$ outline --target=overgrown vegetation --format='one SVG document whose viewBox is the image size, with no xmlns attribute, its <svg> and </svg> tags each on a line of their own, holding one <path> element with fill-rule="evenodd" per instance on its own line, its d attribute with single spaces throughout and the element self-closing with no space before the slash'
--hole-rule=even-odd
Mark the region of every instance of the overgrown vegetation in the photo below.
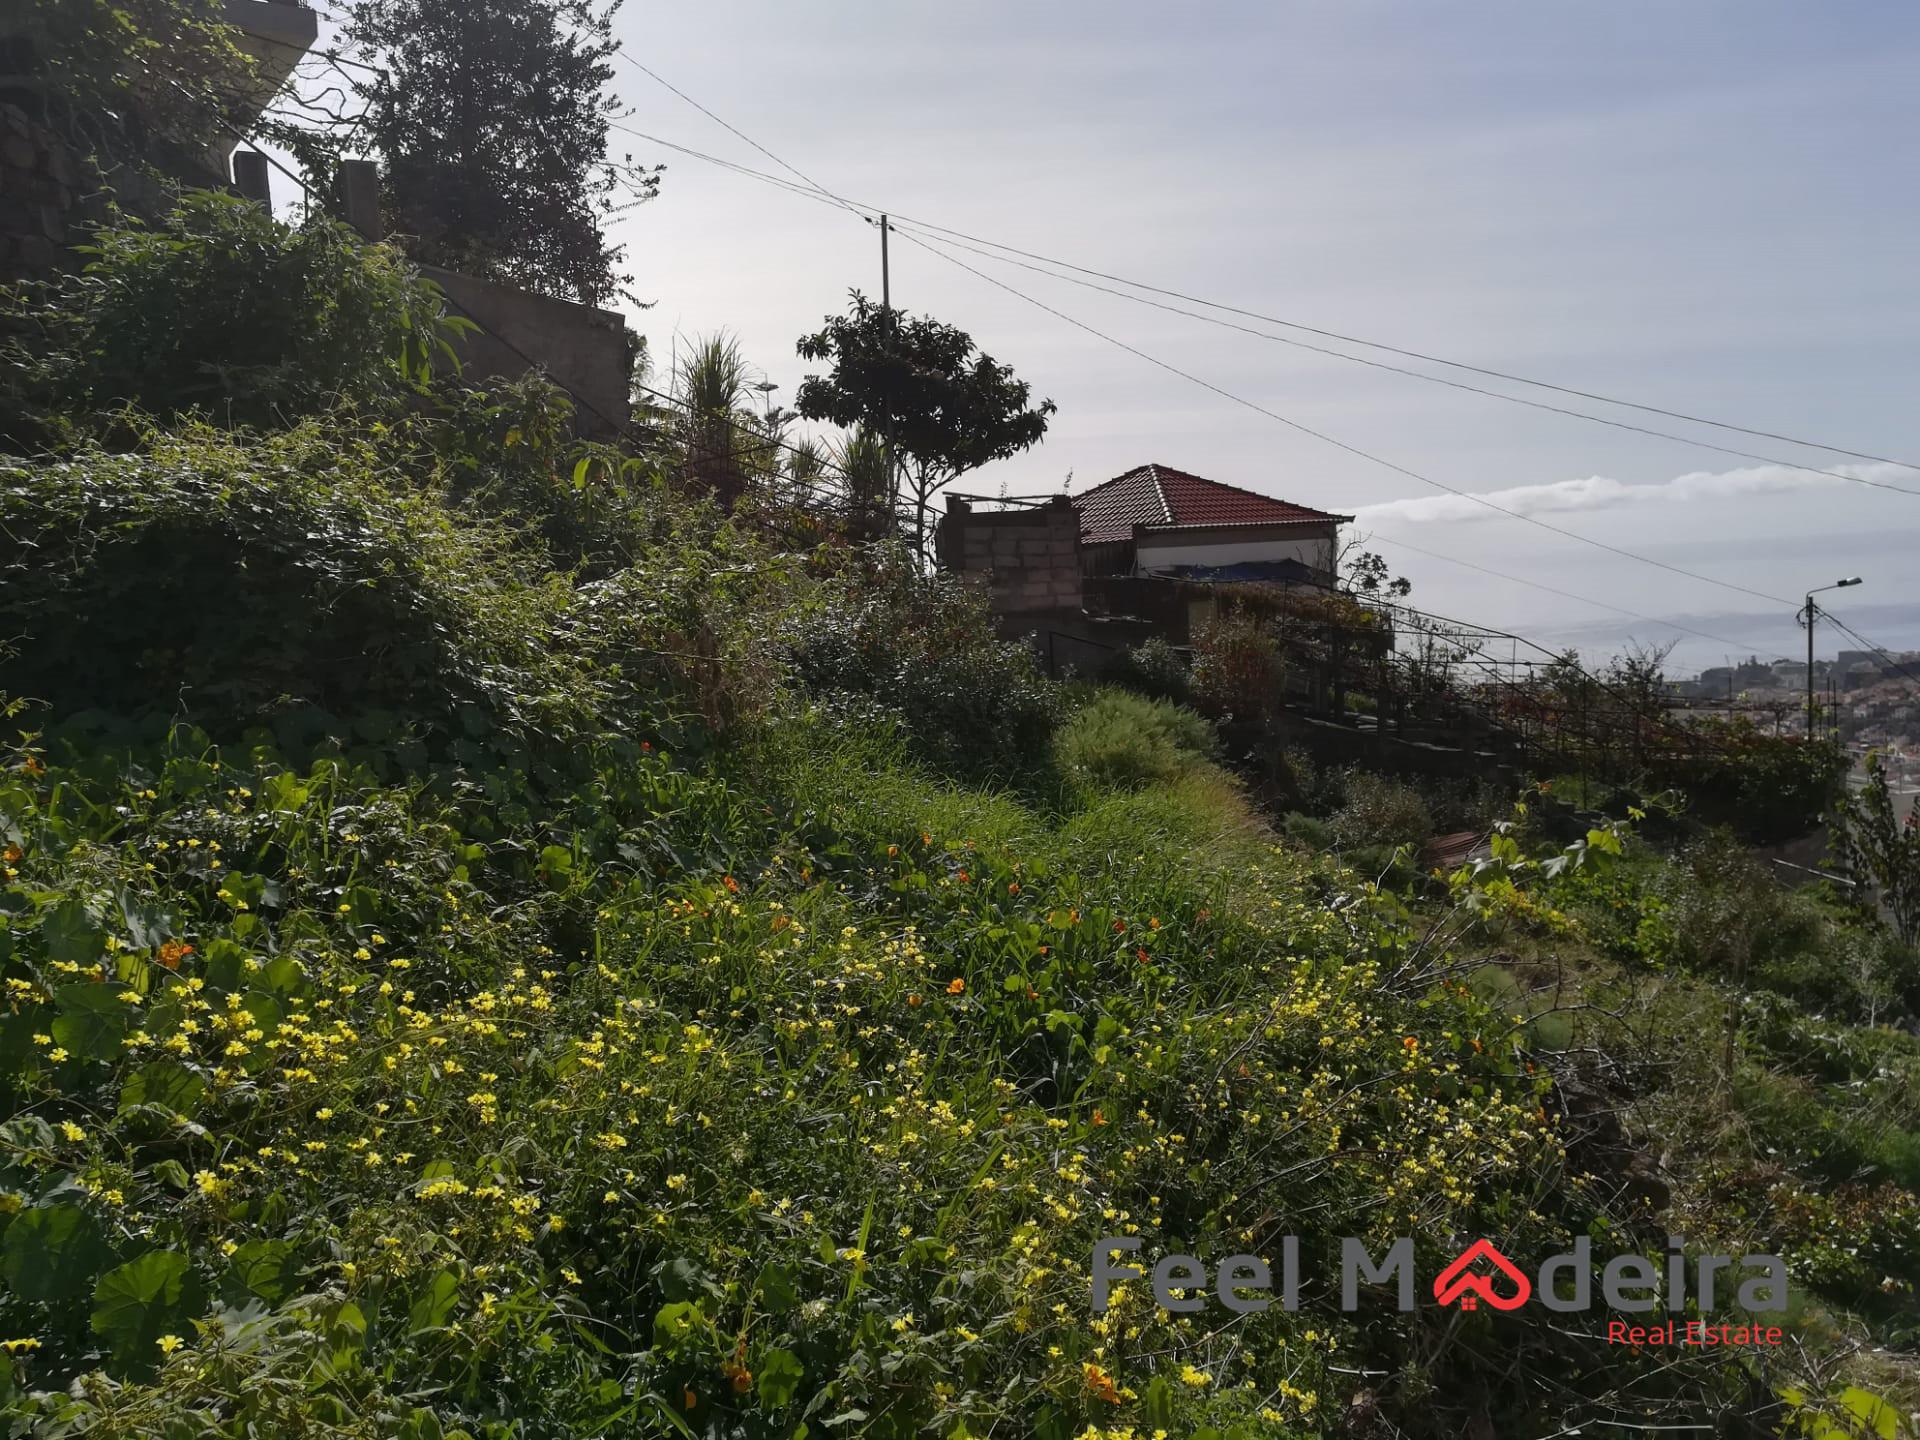
<svg viewBox="0 0 1920 1440">
<path fill-rule="evenodd" d="M 1479 862 L 1433 877 L 1405 856 L 1481 796 L 1302 766 L 1294 790 L 1319 814 L 1288 828 L 1355 861 L 1280 844 L 1215 756 L 1213 725 L 1168 700 L 1050 684 L 1023 648 L 994 639 L 978 593 L 885 544 L 859 544 L 754 470 L 730 514 L 690 484 L 685 431 L 631 453 L 574 444 L 553 392 L 412 376 L 406 406 L 338 405 L 296 421 L 269 404 L 245 427 L 147 415 L 98 429 L 99 392 L 53 368 L 40 403 L 64 444 L 1 469 L 0 691 L 12 696 L 0 789 L 0 1413 L 16 1433 L 146 1436 L 968 1436 L 1542 1436 L 1590 1425 L 1714 1425 L 1727 1435 L 1885 1433 L 1915 1404 L 1920 1068 L 1913 951 L 1854 904 L 1767 878 L 1731 841 L 1663 831 L 1647 802 L 1598 820 L 1534 789 Z M 1412 1236 L 1424 1278 L 1482 1234 L 1518 1257 L 1565 1251 L 1783 1253 L 1793 1272 L 1789 1349 L 1655 1354 L 1607 1344 L 1595 1316 L 1340 1304 L 1332 1285 L 1248 1318 L 1168 1313 L 1135 1285 L 1103 1316 L 1088 1303 L 1093 1242 L 1135 1234 L 1151 1253 L 1270 1253 L 1297 1234 L 1309 1274 L 1337 1262 L 1339 1237 Z M 1224 714 L 1259 636 L 1225 635 L 1218 653 Z"/>
</svg>

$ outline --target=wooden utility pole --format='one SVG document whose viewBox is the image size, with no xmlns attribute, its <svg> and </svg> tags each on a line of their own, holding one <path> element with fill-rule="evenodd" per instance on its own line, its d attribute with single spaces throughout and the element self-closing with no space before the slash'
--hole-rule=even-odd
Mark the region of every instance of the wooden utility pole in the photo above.
<svg viewBox="0 0 1920 1440">
<path fill-rule="evenodd" d="M 889 238 L 890 226 L 888 215 L 882 214 L 879 220 L 881 248 L 883 300 L 883 315 L 891 319 L 890 292 Z"/>
</svg>

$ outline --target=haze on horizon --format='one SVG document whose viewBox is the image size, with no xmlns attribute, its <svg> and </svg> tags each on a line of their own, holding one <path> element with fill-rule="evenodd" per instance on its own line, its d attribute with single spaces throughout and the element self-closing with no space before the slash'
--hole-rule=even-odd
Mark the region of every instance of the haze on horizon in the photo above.
<svg viewBox="0 0 1920 1440">
<path fill-rule="evenodd" d="M 1913 260 L 1920 211 L 1911 138 L 1920 130 L 1920 6 L 1704 0 L 1694 4 L 1207 4 L 1178 11 L 1144 3 L 777 5 L 724 0 L 699 7 L 628 7 L 619 23 L 632 55 L 819 183 L 857 201 L 1259 312 L 1550 380 L 1899 458 L 1920 459 L 1920 305 Z M 1639 565 L 1442 495 L 1158 369 L 907 241 L 894 241 L 894 303 L 959 325 L 1061 407 L 1042 447 L 964 479 L 966 491 L 1026 493 L 1085 486 L 1150 460 L 1348 514 L 1415 584 L 1413 603 L 1599 654 L 1634 639 L 1679 641 L 1677 669 L 1720 663 L 1727 653 L 1800 654 L 1792 608 Z M 1833 608 L 1882 645 L 1920 647 L 1919 497 L 1870 489 L 1514 406 L 1250 337 L 964 254 L 966 263 L 1160 359 L 1382 458 L 1608 543 L 1789 600 L 1844 573 L 1868 579 Z M 686 338 L 729 329 L 788 403 L 806 370 L 793 341 L 857 288 L 879 293 L 878 237 L 855 216 L 621 135 L 638 160 L 669 164 L 660 198 L 618 223 L 645 310 L 633 315 L 663 369 Z M 617 78 L 632 127 L 767 171 L 779 167 L 630 65 Z M 1406 545 L 1740 642 L 1710 642 L 1432 557 Z M 1858 461 L 1682 426 L 1713 442 L 1828 467 Z M 1860 473 L 1920 487 L 1920 471 L 1861 465 Z M 1822 654 L 1853 643 L 1823 630 Z"/>
</svg>

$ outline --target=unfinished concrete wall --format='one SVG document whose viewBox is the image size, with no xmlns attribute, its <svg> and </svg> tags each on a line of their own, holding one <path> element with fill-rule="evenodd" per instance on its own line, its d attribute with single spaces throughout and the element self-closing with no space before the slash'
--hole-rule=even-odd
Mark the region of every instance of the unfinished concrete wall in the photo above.
<svg viewBox="0 0 1920 1440">
<path fill-rule="evenodd" d="M 433 266 L 420 266 L 421 271 L 445 291 L 456 313 L 468 316 L 485 332 L 470 335 L 456 348 L 469 377 L 515 377 L 528 372 L 530 360 L 576 399 L 575 425 L 580 433 L 608 439 L 625 427 L 629 419 L 630 375 L 627 332 L 620 314 L 549 297 Z"/>
<path fill-rule="evenodd" d="M 86 215 L 82 198 L 99 188 L 99 180 L 88 163 L 16 105 L 0 103 L 0 282 L 44 278 L 62 264 L 64 247 L 81 238 L 79 229 L 88 219 L 104 219 L 104 208 L 94 215 Z"/>
<path fill-rule="evenodd" d="M 1059 495 L 1046 505 L 976 513 L 966 500 L 951 496 L 939 529 L 939 555 L 947 568 L 987 577 L 992 608 L 997 617 L 1029 615 L 1052 611 L 1078 611 L 1083 605 L 1078 513 L 1067 497 Z"/>
</svg>

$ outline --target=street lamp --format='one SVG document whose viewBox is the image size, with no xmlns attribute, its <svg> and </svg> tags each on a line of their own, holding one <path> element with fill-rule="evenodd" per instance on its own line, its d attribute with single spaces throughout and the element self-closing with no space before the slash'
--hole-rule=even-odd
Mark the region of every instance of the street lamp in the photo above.
<svg viewBox="0 0 1920 1440">
<path fill-rule="evenodd" d="M 1800 616 L 1807 629 L 1806 693 L 1806 716 L 1807 738 L 1811 742 L 1814 737 L 1815 729 L 1814 642 L 1816 617 L 1819 612 L 1813 596 L 1829 590 L 1853 587 L 1863 583 L 1863 577 L 1849 577 L 1806 592 L 1805 604 Z"/>
</svg>

